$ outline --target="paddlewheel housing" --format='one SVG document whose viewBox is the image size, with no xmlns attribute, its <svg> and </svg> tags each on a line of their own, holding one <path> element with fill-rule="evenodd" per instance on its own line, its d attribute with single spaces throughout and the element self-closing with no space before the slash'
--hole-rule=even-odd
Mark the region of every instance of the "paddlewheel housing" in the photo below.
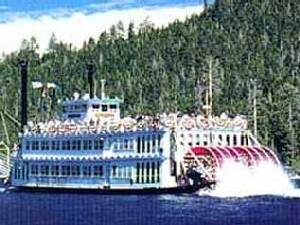
<svg viewBox="0 0 300 225">
<path fill-rule="evenodd" d="M 272 150 L 266 147 L 260 146 L 259 147 L 255 146 L 230 146 L 232 147 L 224 146 L 199 146 L 195 147 L 191 147 L 186 153 L 184 157 L 184 168 L 198 168 L 200 167 L 205 176 L 210 180 L 214 180 L 217 169 L 222 167 L 222 166 L 226 160 L 232 160 L 238 162 L 240 162 L 249 167 L 257 165 L 261 162 L 266 161 L 279 165 L 280 161 Z"/>
</svg>

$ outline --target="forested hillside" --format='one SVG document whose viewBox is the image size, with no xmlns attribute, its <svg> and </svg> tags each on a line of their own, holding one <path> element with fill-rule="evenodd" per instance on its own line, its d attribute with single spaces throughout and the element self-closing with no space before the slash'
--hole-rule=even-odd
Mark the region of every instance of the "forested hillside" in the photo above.
<svg viewBox="0 0 300 225">
<path fill-rule="evenodd" d="M 101 78 L 107 79 L 108 95 L 124 97 L 124 114 L 168 112 L 179 111 L 184 112 L 202 110 L 203 100 L 198 97 L 206 88 L 209 61 L 212 61 L 213 85 L 213 113 L 245 114 L 253 127 L 253 100 L 255 92 L 257 101 L 258 135 L 261 142 L 275 148 L 284 159 L 299 153 L 300 133 L 300 6 L 299 0 L 218 0 L 201 14 L 187 18 L 185 22 L 175 22 L 164 28 L 155 29 L 149 21 L 139 25 L 132 24 L 128 27 L 124 27 L 121 22 L 95 39 L 88 40 L 80 50 L 67 43 L 59 43 L 53 35 L 48 51 L 41 55 L 38 54 L 38 46 L 34 38 L 23 42 L 20 51 L 4 56 L 0 63 L 1 109 L 17 118 L 20 111 L 19 103 L 20 83 L 17 63 L 20 58 L 26 58 L 29 62 L 30 81 L 40 80 L 44 82 L 55 82 L 59 87 L 56 96 L 52 96 L 53 105 L 39 103 L 41 94 L 29 87 L 30 119 L 40 119 L 37 115 L 43 118 L 46 112 L 57 108 L 57 100 L 67 96 L 71 98 L 73 91 L 83 92 L 87 91 L 86 64 L 92 62 L 96 65 L 95 75 L 99 86 Z M 17 132 L 16 122 L 4 115 L 3 119 L 11 135 L 12 140 L 16 140 Z M 134 32 L 136 25 L 139 31 Z"/>
</svg>

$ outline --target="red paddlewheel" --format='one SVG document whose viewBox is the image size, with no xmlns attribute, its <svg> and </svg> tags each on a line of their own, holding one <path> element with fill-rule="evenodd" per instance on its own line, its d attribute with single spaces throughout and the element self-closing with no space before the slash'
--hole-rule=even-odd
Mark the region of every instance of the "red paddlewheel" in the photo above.
<svg viewBox="0 0 300 225">
<path fill-rule="evenodd" d="M 245 165 L 250 166 L 256 165 L 263 161 L 268 161 L 272 162 L 276 164 L 281 164 L 277 157 L 273 151 L 265 147 L 234 146 L 230 147 L 226 146 L 216 146 L 212 147 L 206 146 L 196 146 L 198 147 L 193 147 L 188 151 L 184 157 L 184 163 L 186 168 L 193 167 L 195 168 L 199 166 L 198 163 L 208 173 L 209 173 L 211 177 L 215 177 L 215 173 L 218 168 L 222 167 L 224 161 L 230 159 L 235 161 L 244 163 Z"/>
</svg>

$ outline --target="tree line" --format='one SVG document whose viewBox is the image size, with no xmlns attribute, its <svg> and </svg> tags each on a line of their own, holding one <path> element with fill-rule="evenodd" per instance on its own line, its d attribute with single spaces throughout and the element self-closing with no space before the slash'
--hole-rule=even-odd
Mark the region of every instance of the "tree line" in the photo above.
<svg viewBox="0 0 300 225">
<path fill-rule="evenodd" d="M 230 115 L 240 114 L 246 115 L 249 121 L 249 126 L 253 129 L 254 120 L 253 116 L 254 98 L 256 99 L 258 137 L 261 142 L 277 150 L 282 159 L 286 161 L 300 154 L 297 150 L 300 146 L 300 38 L 300 4 L 295 0 L 216 0 L 214 4 L 205 7 L 204 11 L 187 18 L 184 22 L 176 21 L 163 28 L 156 28 L 148 21 L 138 25 L 131 23 L 127 28 L 120 22 L 101 34 L 97 39 L 91 38 L 84 43 L 82 48 L 75 48 L 72 44 L 59 42 L 53 34 L 46 52 L 39 54 L 39 47 L 34 37 L 29 40 L 24 40 L 20 49 L 10 54 L 4 55 L 0 63 L 0 81 L 1 87 L 0 110 L 15 118 L 19 118 L 20 110 L 20 88 L 18 62 L 20 58 L 29 60 L 29 81 L 55 82 L 59 88 L 47 99 L 42 99 L 40 92 L 29 87 L 29 113 L 31 120 L 41 120 L 58 111 L 58 101 L 66 97 L 71 97 L 73 92 L 88 92 L 86 67 L 90 62 L 95 65 L 95 81 L 107 79 L 107 91 L 109 95 L 124 98 L 123 110 L 125 115 L 180 111 L 181 112 L 201 111 L 206 99 L 201 98 L 207 87 L 207 77 L 210 61 L 212 65 L 213 87 L 213 113 L 217 115 L 225 111 Z M 12 140 L 17 140 L 18 129 L 16 123 L 4 115 L 3 120 Z M 98 96 L 101 91 L 97 88 Z"/>
</svg>

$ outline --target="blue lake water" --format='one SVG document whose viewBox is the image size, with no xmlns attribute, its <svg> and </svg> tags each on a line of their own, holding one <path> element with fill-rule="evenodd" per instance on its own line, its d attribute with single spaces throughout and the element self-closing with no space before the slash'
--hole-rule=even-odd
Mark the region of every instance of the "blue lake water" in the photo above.
<svg viewBox="0 0 300 225">
<path fill-rule="evenodd" d="M 191 195 L 146 195 L 134 196 L 85 194 L 57 193 L 39 193 L 11 192 L 9 193 L 0 193 L 0 225 L 92 225 L 96 224 L 129 225 L 146 225 L 150 224 L 158 225 L 162 224 L 179 225 L 189 224 L 222 225 L 246 224 L 257 225 L 300 225 L 300 198 L 272 196 L 261 196 L 241 198 L 220 198 L 207 196 Z"/>
</svg>

